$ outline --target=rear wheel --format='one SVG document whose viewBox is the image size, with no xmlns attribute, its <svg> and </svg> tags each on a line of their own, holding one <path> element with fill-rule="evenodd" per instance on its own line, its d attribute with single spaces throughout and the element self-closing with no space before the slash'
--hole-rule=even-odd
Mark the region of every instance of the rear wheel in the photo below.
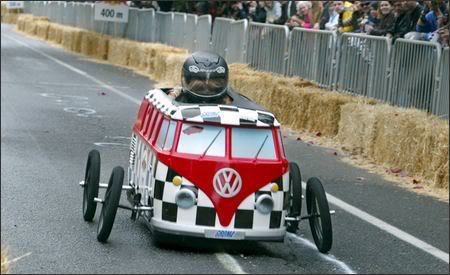
<svg viewBox="0 0 450 275">
<path fill-rule="evenodd" d="M 122 167 L 118 166 L 113 169 L 108 185 L 102 209 L 100 216 L 99 221 L 97 232 L 97 237 L 98 241 L 102 242 L 106 242 L 111 232 L 117 211 L 121 195 L 122 188 L 124 175 L 124 171 Z"/>
<path fill-rule="evenodd" d="M 331 249 L 332 243 L 332 231 L 331 216 L 329 211 L 329 207 L 325 192 L 321 183 L 319 179 L 315 178 L 308 179 L 306 190 L 306 202 L 308 214 L 310 216 L 309 221 L 313 237 L 316 245 L 319 251 L 323 253 L 327 253 Z"/>
<path fill-rule="evenodd" d="M 87 162 L 86 166 L 83 190 L 83 202 L 82 207 L 83 213 L 83 217 L 85 221 L 92 221 L 95 215 L 97 203 L 93 199 L 98 196 L 99 185 L 100 171 L 100 153 L 96 150 L 91 150 L 89 153 Z"/>
<path fill-rule="evenodd" d="M 288 217 L 296 218 L 300 216 L 301 214 L 302 197 L 301 176 L 300 170 L 298 166 L 294 161 L 289 164 L 289 198 Z M 293 233 L 297 232 L 299 221 L 297 220 L 293 221 L 286 221 L 286 231 Z"/>
</svg>

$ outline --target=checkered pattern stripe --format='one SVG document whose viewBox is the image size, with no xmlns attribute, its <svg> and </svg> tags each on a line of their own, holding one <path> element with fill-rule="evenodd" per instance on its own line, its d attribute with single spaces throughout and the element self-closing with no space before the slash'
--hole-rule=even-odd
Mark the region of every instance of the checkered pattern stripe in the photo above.
<svg viewBox="0 0 450 275">
<path fill-rule="evenodd" d="M 136 153 L 137 138 L 136 134 L 133 133 L 131 138 L 130 147 L 130 154 L 129 163 L 130 167 L 133 167 L 135 163 Z"/>
<path fill-rule="evenodd" d="M 263 230 L 278 229 L 284 226 L 284 218 L 287 212 L 289 187 L 289 177 L 288 172 L 276 180 L 280 188 L 279 192 L 271 192 L 271 185 L 269 184 L 249 196 L 240 204 L 229 225 L 225 227 L 221 225 L 214 207 L 211 201 L 202 190 L 198 189 L 195 185 L 184 178 L 180 186 L 175 186 L 172 182 L 173 177 L 178 174 L 163 163 L 157 161 L 155 165 L 154 174 L 154 184 L 152 190 L 151 197 L 153 198 L 154 214 L 153 218 L 160 220 L 172 222 L 182 225 L 193 226 L 206 226 L 223 229 L 250 229 Z M 196 195 L 197 201 L 194 206 L 188 209 L 179 208 L 175 202 L 175 198 L 176 192 L 183 188 L 190 188 Z M 258 197 L 263 194 L 268 194 L 274 199 L 274 209 L 270 214 L 264 215 L 255 209 L 255 203 Z"/>
<path fill-rule="evenodd" d="M 165 114 L 171 117 L 172 119 L 203 123 L 204 122 L 212 122 L 227 125 L 249 125 L 259 127 L 267 127 L 272 126 L 279 127 L 280 125 L 272 113 L 256 110 L 251 110 L 228 105 L 219 105 L 215 104 L 209 105 L 198 105 L 194 104 L 186 106 L 177 106 L 173 105 L 172 101 L 162 90 L 156 89 L 149 91 L 145 98 L 155 106 L 155 107 Z"/>
</svg>

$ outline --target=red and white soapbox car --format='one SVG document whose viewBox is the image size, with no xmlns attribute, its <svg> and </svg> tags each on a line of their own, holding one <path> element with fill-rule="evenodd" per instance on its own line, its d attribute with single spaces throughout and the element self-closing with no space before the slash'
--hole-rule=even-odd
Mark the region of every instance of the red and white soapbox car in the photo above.
<svg viewBox="0 0 450 275">
<path fill-rule="evenodd" d="M 169 89 L 155 89 L 148 92 L 141 104 L 132 130 L 127 184 L 123 186 L 124 170 L 120 165 L 114 168 L 108 183 L 100 183 L 100 156 L 97 150 L 89 152 L 84 181 L 79 182 L 83 189 L 83 216 L 86 221 L 93 221 L 97 202 L 103 205 L 98 224 L 97 239 L 104 243 L 109 237 L 118 208 L 131 210 L 133 220 L 139 217 L 144 219 L 154 234 L 152 238 L 158 238 L 158 233 L 219 239 L 242 240 L 283 241 L 287 232 L 297 232 L 299 220 L 308 219 L 314 240 L 319 251 L 325 253 L 330 250 L 332 243 L 332 229 L 330 212 L 325 192 L 319 179 L 311 178 L 306 182 L 306 196 L 307 215 L 301 216 L 302 196 L 301 174 L 297 163 L 287 161 L 283 145 L 280 124 L 272 114 L 247 98 L 231 90 L 228 95 L 234 100 L 230 105 L 210 104 L 191 104 L 181 103 L 168 96 Z M 126 190 L 128 206 L 119 203 L 122 190 Z M 99 188 L 106 188 L 104 199 L 98 198 Z"/>
</svg>

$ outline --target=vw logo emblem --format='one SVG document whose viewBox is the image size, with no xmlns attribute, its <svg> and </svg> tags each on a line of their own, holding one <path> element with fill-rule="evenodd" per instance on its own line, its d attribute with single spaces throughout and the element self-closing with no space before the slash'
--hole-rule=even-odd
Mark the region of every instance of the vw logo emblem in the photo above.
<svg viewBox="0 0 450 275">
<path fill-rule="evenodd" d="M 216 193 L 225 198 L 230 198 L 236 196 L 240 192 L 242 185 L 242 181 L 240 175 L 234 169 L 228 168 L 225 168 L 218 170 L 213 179 L 213 186 Z"/>
</svg>

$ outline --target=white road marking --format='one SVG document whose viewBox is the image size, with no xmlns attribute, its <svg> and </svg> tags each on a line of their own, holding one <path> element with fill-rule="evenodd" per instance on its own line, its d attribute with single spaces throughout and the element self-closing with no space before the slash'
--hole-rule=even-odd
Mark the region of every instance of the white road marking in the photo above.
<svg viewBox="0 0 450 275">
<path fill-rule="evenodd" d="M 1 265 L 4 266 L 2 265 L 10 264 L 16 262 L 21 259 L 26 257 L 32 254 L 33 253 L 29 252 L 23 255 L 7 261 L 2 263 Z"/>
<path fill-rule="evenodd" d="M 333 204 L 353 215 L 396 237 L 410 244 L 435 257 L 449 264 L 449 254 L 419 239 L 402 230 L 387 223 L 353 206 L 330 194 L 326 193 L 327 198 L 329 203 Z M 306 183 L 302 181 L 302 186 L 305 190 L 306 186 Z"/>
<path fill-rule="evenodd" d="M 327 193 L 328 201 L 351 214 L 369 223 L 416 247 L 429 254 L 449 264 L 449 254 L 432 246 L 405 232 L 371 215 Z M 10 35 L 3 35 L 6 37 L 40 54 L 69 69 L 85 77 L 120 96 L 139 105 L 140 101 L 103 82 L 72 66 L 39 50 L 35 49 L 27 44 L 9 36 Z M 306 183 L 302 181 L 303 188 L 305 188 Z M 241 269 L 237 262 L 234 263 L 238 265 L 237 268 Z M 232 258 L 232 256 L 227 254 L 228 256 Z"/>
<path fill-rule="evenodd" d="M 215 253 L 216 258 L 219 260 L 219 261 L 226 269 L 235 274 L 247 274 L 240 266 L 238 262 L 230 255 L 226 253 Z"/>
<path fill-rule="evenodd" d="M 356 272 L 351 269 L 348 265 L 341 261 L 335 258 L 333 255 L 320 253 L 317 249 L 316 245 L 311 242 L 310 241 L 295 234 L 291 233 L 287 233 L 287 237 L 294 239 L 309 247 L 316 252 L 318 256 L 327 261 L 335 263 L 341 270 L 343 273 L 348 274 L 357 274 Z"/>
</svg>

